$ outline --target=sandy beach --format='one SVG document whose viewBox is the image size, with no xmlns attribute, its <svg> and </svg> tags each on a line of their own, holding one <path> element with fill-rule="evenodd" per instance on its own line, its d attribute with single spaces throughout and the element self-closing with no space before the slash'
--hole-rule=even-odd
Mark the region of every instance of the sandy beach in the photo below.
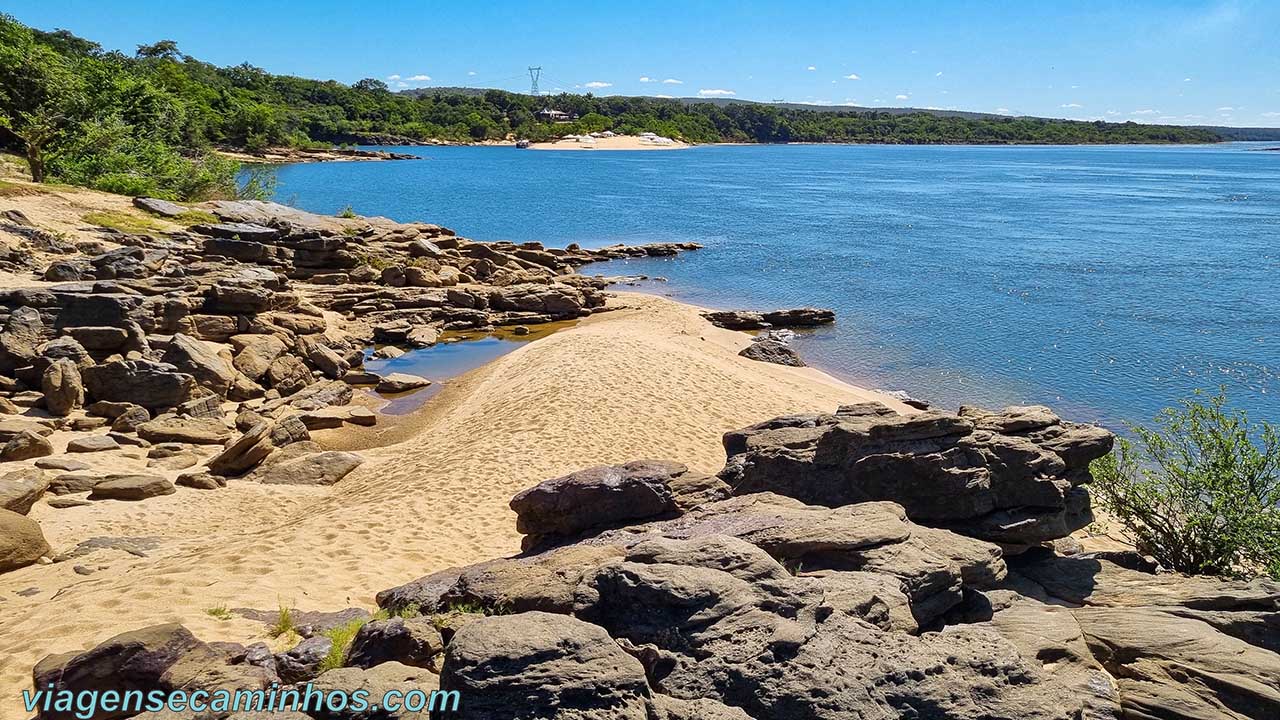
<svg viewBox="0 0 1280 720">
<path fill-rule="evenodd" d="M 894 400 L 848 385 L 817 370 L 753 362 L 735 354 L 750 341 L 746 334 L 713 327 L 692 307 L 654 296 L 621 293 L 614 302 L 621 308 L 527 345 L 457 380 L 418 413 L 396 419 L 398 444 L 364 451 L 369 461 L 332 488 L 277 488 L 235 481 L 226 492 L 204 493 L 187 489 L 143 504 L 109 501 L 67 510 L 53 510 L 41 502 L 32 511 L 56 552 L 92 536 L 154 538 L 145 558 L 117 552 L 88 578 L 76 573 L 73 562 L 32 566 L 0 576 L 0 717 L 22 717 L 18 694 L 29 685 L 31 666 L 46 654 L 85 649 L 118 632 L 159 622 L 183 622 L 199 636 L 248 642 L 266 639 L 263 624 L 239 618 L 218 620 L 205 612 L 213 607 L 275 609 L 285 604 L 304 610 L 335 610 L 350 606 L 373 607 L 373 593 L 432 571 L 516 552 L 519 540 L 507 502 L 513 493 L 538 481 L 595 464 L 621 462 L 641 457 L 670 458 L 711 473 L 724 463 L 720 433 L 783 413 L 833 410 L 838 404 L 874 398 L 903 411 L 910 411 Z"/>
<path fill-rule="evenodd" d="M 657 144 L 635 136 L 598 137 L 593 144 L 585 144 L 572 140 L 564 139 L 551 142 L 542 142 L 530 144 L 530 149 L 545 150 L 677 150 L 692 148 L 693 145 L 677 141 L 667 144 Z"/>
</svg>

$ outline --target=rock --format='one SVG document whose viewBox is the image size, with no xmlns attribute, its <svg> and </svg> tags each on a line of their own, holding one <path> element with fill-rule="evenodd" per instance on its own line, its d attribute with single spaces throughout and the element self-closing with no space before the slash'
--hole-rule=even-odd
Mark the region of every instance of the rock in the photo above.
<svg viewBox="0 0 1280 720">
<path fill-rule="evenodd" d="M 9 440 L 24 432 L 29 432 L 43 437 L 53 433 L 53 428 L 47 421 L 43 422 L 22 418 L 7 418 L 0 421 L 0 440 Z"/>
<path fill-rule="evenodd" d="M 349 363 L 330 348 L 320 344 L 313 344 L 308 354 L 308 358 L 314 366 L 326 376 L 335 379 L 341 378 L 350 368 Z"/>
<path fill-rule="evenodd" d="M 93 485 L 89 496 L 89 500 L 99 500 L 110 499 L 136 501 L 175 493 L 174 485 L 163 477 L 146 475 L 129 474 L 127 475 L 110 475 Z"/>
<path fill-rule="evenodd" d="M 396 662 L 389 662 L 367 669 L 346 667 L 329 670 L 311 682 L 314 689 L 326 695 L 337 692 L 349 697 L 352 693 L 363 692 L 370 698 L 383 698 L 393 691 L 406 700 L 420 700 L 458 716 L 472 717 L 469 709 L 461 713 L 468 703 L 457 696 L 432 696 L 439 688 L 437 675 L 428 670 L 406 666 Z M 402 708 L 396 713 L 383 708 L 377 712 L 357 712 L 351 708 L 333 709 L 327 706 L 312 713 L 314 720 L 393 720 L 428 717 L 426 712 L 416 713 Z"/>
<path fill-rule="evenodd" d="M 366 371 L 350 371 L 343 376 L 342 380 L 349 385 L 376 385 L 383 378 L 378 374 Z"/>
<path fill-rule="evenodd" d="M 607 720 L 647 720 L 646 707 L 650 692 L 642 663 L 624 652 L 603 628 L 570 617 L 538 612 L 489 617 L 467 625 L 457 632 L 446 650 L 439 686 L 444 691 L 458 691 L 464 700 L 467 716 L 476 720 L 495 720 L 512 717 L 512 707 L 555 708 L 557 717 Z"/>
<path fill-rule="evenodd" d="M 416 347 L 426 347 L 431 346 L 437 343 L 441 334 L 436 328 L 428 326 L 414 328 L 406 337 L 405 342 Z"/>
<path fill-rule="evenodd" d="M 378 393 L 391 394 L 411 391 L 431 385 L 431 381 L 415 375 L 395 372 L 382 377 L 375 388 Z"/>
<path fill-rule="evenodd" d="M 743 357 L 758 361 L 793 367 L 806 367 L 797 352 L 787 345 L 773 340 L 761 340 L 752 343 L 737 354 Z"/>
<path fill-rule="evenodd" d="M 94 435 L 86 437 L 78 438 L 72 440 L 68 443 L 66 451 L 69 453 L 88 453 L 119 449 L 120 447 L 119 443 L 111 437 L 106 435 Z"/>
<path fill-rule="evenodd" d="M 209 473 L 202 472 L 198 473 L 190 473 L 179 475 L 175 481 L 176 485 L 202 490 L 211 490 L 221 488 L 226 486 L 226 480 L 219 476 Z"/>
<path fill-rule="evenodd" d="M 688 469 L 682 464 L 659 461 L 634 461 L 621 466 L 599 466 L 543 482 L 514 496 L 509 504 L 517 515 L 517 529 L 526 535 L 544 535 L 571 536 L 592 528 L 610 527 L 630 521 L 673 514 L 678 508 L 670 486 L 672 478 L 685 474 Z"/>
<path fill-rule="evenodd" d="M 554 318 L 570 318 L 579 317 L 586 310 L 586 301 L 581 291 L 568 285 L 560 283 L 553 283 L 545 285 L 529 283 L 490 288 L 488 301 L 493 310 L 528 312 L 548 315 Z"/>
<path fill-rule="evenodd" d="M 49 481 L 41 470 L 37 468 L 25 468 L 0 476 L 0 508 L 22 515 L 26 515 L 34 504 L 44 493 L 49 485 Z"/>
<path fill-rule="evenodd" d="M 190 230 L 198 234 L 212 237 L 255 242 L 269 243 L 280 237 L 280 230 L 251 223 L 235 222 L 213 224 L 200 224 L 191 226 Z"/>
<path fill-rule="evenodd" d="M 314 679 L 319 673 L 319 665 L 329 653 L 333 645 L 332 640 L 324 636 L 314 636 L 303 640 L 297 645 L 286 652 L 277 654 L 275 658 L 277 670 L 281 680 L 286 683 L 298 683 Z"/>
<path fill-rule="evenodd" d="M 188 400 L 195 386 L 194 378 L 189 374 L 180 372 L 172 365 L 142 360 L 129 360 L 103 363 L 81 370 L 86 390 L 93 399 L 120 402 L 129 402 L 148 408 L 165 408 L 174 406 Z"/>
<path fill-rule="evenodd" d="M 34 464 L 36 468 L 48 470 L 58 470 L 70 472 L 90 469 L 89 465 L 78 460 L 60 456 L 58 457 L 49 457 L 37 459 Z"/>
<path fill-rule="evenodd" d="M 274 450 L 275 446 L 270 437 L 275 425 L 272 421 L 263 420 L 245 432 L 222 451 L 208 462 L 209 472 L 215 475 L 230 477 L 242 475 L 255 467 Z"/>
<path fill-rule="evenodd" d="M 233 369 L 220 357 L 216 351 L 204 342 L 183 334 L 179 333 L 174 335 L 162 358 L 163 362 L 173 365 L 181 372 L 191 375 L 199 385 L 213 391 L 217 395 L 225 397 L 235 377 Z"/>
<path fill-rule="evenodd" d="M 23 430 L 10 438 L 0 450 L 0 462 L 7 462 L 23 460 L 47 456 L 53 454 L 53 446 L 45 437 L 29 430 Z"/>
<path fill-rule="evenodd" d="M 318 410 L 332 406 L 343 406 L 351 402 L 353 395 L 352 388 L 346 383 L 335 381 L 321 381 L 310 385 L 295 393 L 280 403 L 304 411 Z M 270 409 L 274 403 L 270 403 L 266 406 Z"/>
<path fill-rule="evenodd" d="M 39 311 L 32 307 L 23 305 L 15 308 L 10 314 L 0 335 L 0 371 L 10 375 L 15 368 L 28 365 L 37 357 L 36 347 L 40 342 L 44 327 Z"/>
<path fill-rule="evenodd" d="M 133 405 L 115 417 L 111 427 L 113 431 L 120 433 L 136 433 L 141 426 L 151 420 L 151 415 L 146 408 L 137 405 Z"/>
<path fill-rule="evenodd" d="M 38 524 L 25 516 L 7 509 L 0 509 L 0 574 L 33 564 L 50 553 L 50 548 L 44 537 Z"/>
<path fill-rule="evenodd" d="M 152 443 L 174 442 L 203 445 L 221 445 L 231 438 L 234 432 L 219 419 L 201 418 L 186 418 L 164 415 L 138 426 L 138 436 Z"/>
<path fill-rule="evenodd" d="M 92 503 L 86 500 L 62 496 L 58 497 L 50 498 L 47 503 L 51 508 L 58 509 L 67 509 L 73 507 L 80 507 L 92 505 Z"/>
<path fill-rule="evenodd" d="M 53 361 L 44 371 L 41 380 L 41 387 L 45 397 L 46 409 L 52 414 L 65 417 L 73 410 L 83 405 L 85 394 L 79 370 L 73 361 L 64 358 Z"/>
<path fill-rule="evenodd" d="M 255 334 L 243 334 L 232 337 L 230 340 L 236 352 L 233 362 L 236 369 L 252 380 L 256 381 L 263 377 L 276 359 L 286 351 L 286 345 L 275 335 Z"/>
<path fill-rule="evenodd" d="M 373 426 L 377 424 L 377 414 L 368 408 L 360 407 L 350 407 L 347 412 L 346 421 L 352 424 L 362 426 Z"/>
<path fill-rule="evenodd" d="M 68 328 L 64 330 L 82 346 L 90 351 L 116 351 L 125 345 L 129 337 L 127 332 L 122 328 L 106 326 L 86 326 Z"/>
<path fill-rule="evenodd" d="M 37 664 L 33 672 L 33 686 L 40 688 L 52 686 L 75 693 L 114 691 L 122 693 L 134 691 L 168 690 L 171 686 L 164 682 L 165 673 L 183 656 L 203 645 L 185 628 L 177 623 L 152 626 L 120 634 L 85 652 L 47 656 Z M 41 713 L 42 720 L 82 720 L 86 715 L 77 716 L 72 709 L 62 712 Z M 105 711 L 98 707 L 91 720 L 107 720 L 126 717 L 131 713 Z"/>
<path fill-rule="evenodd" d="M 222 419 L 224 415 L 221 398 L 216 395 L 206 395 L 188 401 L 177 406 L 174 410 L 178 415 L 196 419 Z"/>
<path fill-rule="evenodd" d="M 71 472 L 55 476 L 50 483 L 48 491 L 56 495 L 63 495 L 89 492 L 93 487 L 104 479 L 102 476 L 77 472 Z"/>
<path fill-rule="evenodd" d="M 312 377 L 309 369 L 300 359 L 292 355 L 283 355 L 272 362 L 267 372 L 267 376 L 272 388 L 280 392 L 284 396 L 289 396 L 301 390 L 311 383 Z"/>
<path fill-rule="evenodd" d="M 255 472 L 251 479 L 266 484 L 307 485 L 331 485 L 339 481 L 362 463 L 364 459 L 354 453 L 338 451 L 325 451 L 277 463 L 266 465 Z"/>
<path fill-rule="evenodd" d="M 205 308 L 209 312 L 217 314 L 255 314 L 265 312 L 272 309 L 274 292 L 256 281 L 241 281 L 227 280 L 217 282 L 207 291 Z"/>
<path fill-rule="evenodd" d="M 1078 485 L 1089 481 L 1088 462 L 1110 450 L 1110 436 L 1103 430 L 1061 421 L 1051 414 L 1039 424 L 998 432 L 1025 409 L 1013 408 L 980 420 L 933 411 L 907 416 L 871 414 L 816 415 L 781 418 L 727 434 L 724 440 L 729 459 L 720 477 L 739 493 L 778 492 L 812 504 L 835 506 L 886 499 L 902 504 L 911 519 L 999 543 L 1029 545 L 1065 536 L 1091 522 L 1088 493 Z"/>
<path fill-rule="evenodd" d="M 444 650 L 444 641 L 430 618 L 420 617 L 404 619 L 398 617 L 385 620 L 377 620 L 364 624 L 356 634 L 346 656 L 345 665 L 370 668 L 389 661 L 394 661 L 409 666 L 435 669 L 435 660 Z"/>
<path fill-rule="evenodd" d="M 833 311 L 819 308 L 797 308 L 770 312 L 734 311 L 717 311 L 703 313 L 703 317 L 716 326 L 733 330 L 753 330 L 771 327 L 809 327 L 834 322 L 835 316 Z"/>
<path fill-rule="evenodd" d="M 132 201 L 134 206 L 144 210 L 148 212 L 168 218 L 177 218 L 190 210 L 188 208 L 166 200 L 151 198 L 134 197 Z"/>
</svg>

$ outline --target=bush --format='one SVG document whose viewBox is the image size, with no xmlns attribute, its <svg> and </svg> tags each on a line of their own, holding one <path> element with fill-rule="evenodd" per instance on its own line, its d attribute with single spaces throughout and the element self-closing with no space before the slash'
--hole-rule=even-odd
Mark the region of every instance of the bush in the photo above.
<svg viewBox="0 0 1280 720">
<path fill-rule="evenodd" d="M 1265 574 L 1280 580 L 1280 432 L 1267 422 L 1251 426 L 1244 411 L 1228 411 L 1224 393 L 1204 400 L 1198 395 L 1158 414 L 1155 428 L 1132 427 L 1133 441 L 1121 440 L 1112 454 L 1094 462 L 1094 497 L 1128 530 L 1140 551 L 1153 556 L 1164 566 L 1183 573 L 1243 577 Z"/>
</svg>

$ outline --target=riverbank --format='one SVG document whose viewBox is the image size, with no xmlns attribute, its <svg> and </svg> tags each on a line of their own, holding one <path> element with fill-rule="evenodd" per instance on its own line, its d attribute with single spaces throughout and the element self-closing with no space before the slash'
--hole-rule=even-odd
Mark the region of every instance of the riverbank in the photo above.
<svg viewBox="0 0 1280 720">
<path fill-rule="evenodd" d="M 678 150 L 691 148 L 693 145 L 679 141 L 667 139 L 666 143 L 643 137 L 621 136 L 592 138 L 587 142 L 574 138 L 561 139 L 551 142 L 542 142 L 532 143 L 528 148 L 538 150 L 568 150 L 572 151 L 593 150 L 613 151 L 618 150 Z"/>
<path fill-rule="evenodd" d="M 349 605 L 372 607 L 372 592 L 424 573 L 519 550 L 519 539 L 507 500 L 523 486 L 588 465 L 652 456 L 676 457 L 701 470 L 715 472 L 722 460 L 721 433 L 765 417 L 800 411 L 827 411 L 875 396 L 813 370 L 758 363 L 735 355 L 751 339 L 745 334 L 711 327 L 693 307 L 653 296 L 620 294 L 613 310 L 521 348 L 455 381 L 419 413 L 397 420 L 397 444 L 365 451 L 366 462 L 334 487 L 286 493 L 232 480 L 228 489 L 213 493 L 183 492 L 137 504 L 116 502 L 56 511 L 39 502 L 32 512 L 58 551 L 90 535 L 158 539 L 142 558 L 118 552 L 89 578 L 77 574 L 70 563 L 34 566 L 0 575 L 0 624 L 7 628 L 0 643 L 0 691 L 10 704 L 30 681 L 30 667 L 45 654 L 86 648 L 114 633 L 155 622 L 180 621 L 201 635 L 249 642 L 265 640 L 262 623 L 235 617 L 224 621 L 205 612 L 216 607 L 273 609 L 285 604 L 304 610 L 336 610 Z"/>
</svg>

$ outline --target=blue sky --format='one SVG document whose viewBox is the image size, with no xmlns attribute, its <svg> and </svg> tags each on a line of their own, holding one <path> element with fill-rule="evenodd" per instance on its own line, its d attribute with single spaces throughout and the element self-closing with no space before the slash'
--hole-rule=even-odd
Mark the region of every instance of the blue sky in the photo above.
<svg viewBox="0 0 1280 720">
<path fill-rule="evenodd" d="M 1280 126 L 1280 0 L 1172 0 L 1001 2 L 956 1 L 806 2 L 740 0 L 721 2 L 470 2 L 310 0 L 306 2 L 219 2 L 76 0 L 0 0 L 0 9 L 39 29 L 65 28 L 115 49 L 131 50 L 140 43 L 173 38 L 184 52 L 220 65 L 248 62 L 274 72 L 349 82 L 377 76 L 395 87 L 461 85 L 528 91 L 527 65 L 542 65 L 541 89 L 633 95 L 716 96 L 822 104 L 931 107 L 1074 118 L 1201 124 Z"/>
</svg>

